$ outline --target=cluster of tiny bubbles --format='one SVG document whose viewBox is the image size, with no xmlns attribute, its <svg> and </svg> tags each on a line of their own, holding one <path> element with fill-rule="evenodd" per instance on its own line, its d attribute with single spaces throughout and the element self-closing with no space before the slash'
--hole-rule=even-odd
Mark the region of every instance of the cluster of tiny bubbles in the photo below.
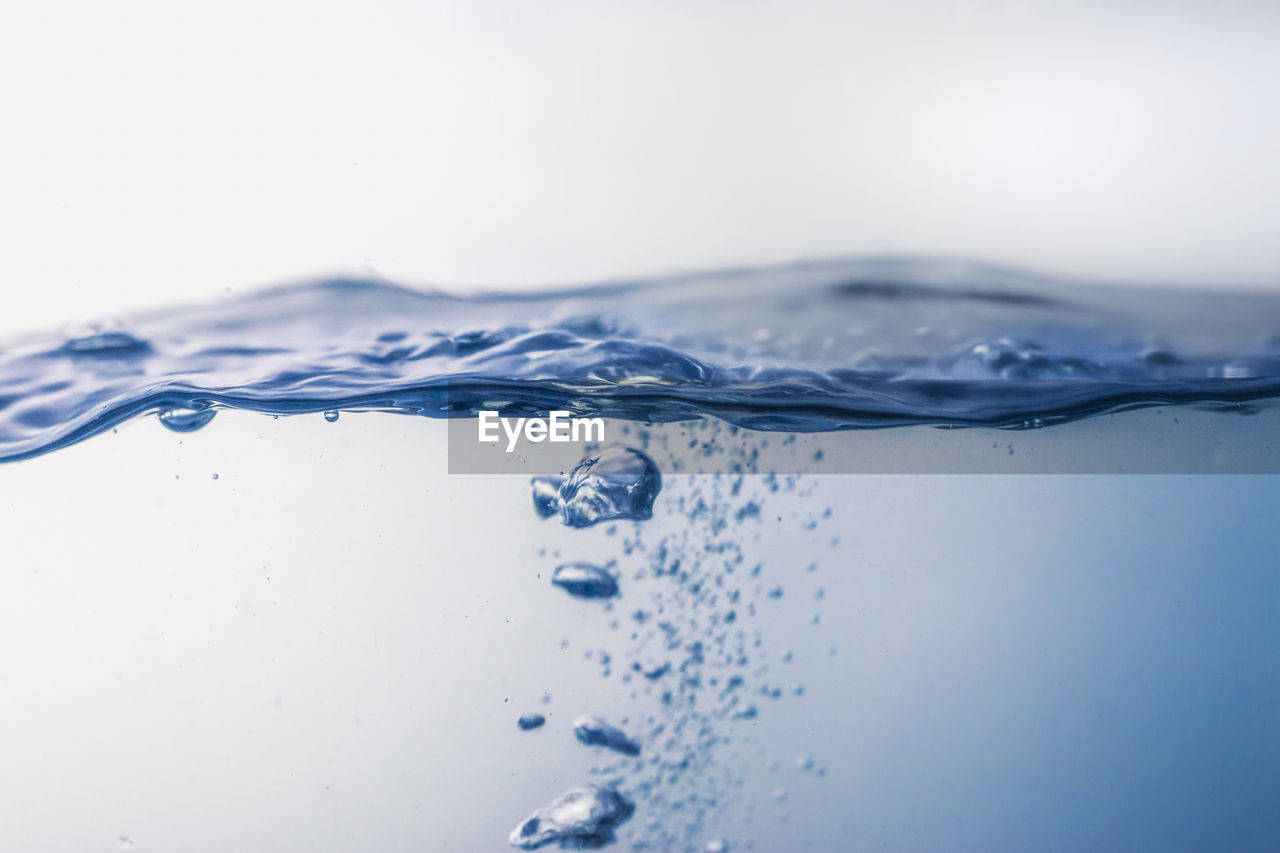
<svg viewBox="0 0 1280 853">
<path fill-rule="evenodd" d="M 772 660 L 759 619 L 786 592 L 762 563 L 748 557 L 753 543 L 761 541 L 767 524 L 784 520 L 769 505 L 776 496 L 810 497 L 814 488 L 802 476 L 758 475 L 760 452 L 773 440 L 789 446 L 795 437 L 769 439 L 708 418 L 675 431 L 625 425 L 620 432 L 633 446 L 614 445 L 589 455 L 566 477 L 534 477 L 531 484 L 535 512 L 574 528 L 606 523 L 605 532 L 618 538 L 617 559 L 603 565 L 561 561 L 559 552 L 537 554 L 558 563 L 550 574 L 551 583 L 574 597 L 605 600 L 606 613 L 626 612 L 609 625 L 619 633 L 619 649 L 587 649 L 582 656 L 623 689 L 636 712 L 617 723 L 586 715 L 576 718 L 572 731 L 581 743 L 597 747 L 598 761 L 588 772 L 602 782 L 571 790 L 534 814 L 510 833 L 511 844 L 529 849 L 553 843 L 600 846 L 617 838 L 634 850 L 723 851 L 754 848 L 750 839 L 707 838 L 706 826 L 737 809 L 735 825 L 744 827 L 753 821 L 754 807 L 741 794 L 746 769 L 754 760 L 748 750 L 725 750 L 724 745 L 750 743 L 753 722 L 775 701 L 804 696 L 805 686 L 788 682 L 776 668 L 794 660 L 790 651 Z M 796 769 L 820 778 L 826 772 L 812 757 L 795 758 Z M 798 520 L 810 532 L 832 515 L 829 507 Z M 675 523 L 660 526 L 658 535 L 642 523 L 656 513 Z M 721 473 L 685 475 L 691 459 Z M 665 484 L 649 454 L 665 459 Z M 807 593 L 817 603 L 825 596 L 817 585 Z M 584 820 L 573 821 L 567 804 L 573 805 Z M 655 506 L 655 498 L 666 485 L 668 494 Z M 813 562 L 801 565 L 811 574 L 819 569 Z M 629 592 L 632 600 L 613 604 Z"/>
</svg>

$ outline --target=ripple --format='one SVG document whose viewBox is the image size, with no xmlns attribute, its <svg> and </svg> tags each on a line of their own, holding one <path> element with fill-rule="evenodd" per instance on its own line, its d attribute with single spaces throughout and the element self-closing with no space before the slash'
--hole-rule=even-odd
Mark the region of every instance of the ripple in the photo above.
<svg viewBox="0 0 1280 853">
<path fill-rule="evenodd" d="M 80 335 L 31 335 L 0 350 L 0 461 L 27 458 L 82 439 L 143 413 L 216 405 L 276 414 L 333 413 L 343 410 L 389 411 L 439 417 L 464 417 L 494 406 L 526 413 L 565 409 L 580 414 L 658 423 L 712 417 L 749 429 L 806 432 L 921 424 L 1010 427 L 1039 418 L 1046 426 L 1139 406 L 1251 403 L 1280 397 L 1280 295 L 1105 287 L 944 259 L 881 258 L 829 261 L 725 271 L 530 295 L 453 296 L 361 280 L 327 280 L 266 290 L 201 306 L 153 312 L 99 324 Z M 596 523 L 571 502 L 556 509 L 568 523 Z M 546 511 L 553 507 L 549 486 L 539 496 Z"/>
</svg>

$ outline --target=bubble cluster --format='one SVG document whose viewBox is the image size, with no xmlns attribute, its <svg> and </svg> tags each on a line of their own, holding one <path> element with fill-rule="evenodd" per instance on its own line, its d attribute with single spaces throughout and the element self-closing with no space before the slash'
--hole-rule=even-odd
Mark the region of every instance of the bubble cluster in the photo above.
<svg viewBox="0 0 1280 853">
<path fill-rule="evenodd" d="M 610 625 L 620 636 L 617 648 L 586 648 L 582 656 L 623 689 L 634 711 L 618 726 L 587 713 L 574 719 L 573 734 L 583 744 L 600 748 L 600 757 L 589 772 L 628 797 L 639 815 L 617 834 L 632 850 L 729 850 L 729 839 L 706 837 L 708 822 L 719 822 L 726 809 L 742 807 L 734 823 L 749 824 L 753 807 L 738 792 L 747 773 L 748 750 L 724 750 L 726 743 L 748 743 L 764 703 L 803 697 L 805 686 L 775 675 L 774 667 L 791 662 L 791 651 L 773 658 L 761 628 L 767 609 L 781 607 L 793 594 L 780 583 L 781 572 L 748 557 L 753 544 L 767 538 L 766 530 L 783 520 L 780 509 L 770 516 L 770 503 L 777 495 L 807 496 L 811 491 L 798 476 L 759 475 L 755 463 L 770 439 L 744 438 L 736 428 L 706 420 L 689 426 L 680 438 L 641 427 L 623 428 L 638 447 L 615 446 L 585 458 L 568 478 L 534 477 L 531 484 L 535 511 L 544 518 L 560 514 L 568 527 L 586 527 L 606 520 L 644 522 L 655 517 L 655 498 L 666 485 L 657 528 L 644 523 L 606 527 L 616 558 L 604 566 L 576 561 L 556 566 L 551 582 L 577 597 L 623 601 L 611 606 Z M 684 440 L 702 456 L 714 457 L 719 468 L 732 473 L 708 476 L 667 475 L 665 485 L 649 454 L 660 455 L 675 473 L 682 463 L 671 442 Z M 820 603 L 823 589 L 813 584 L 795 590 L 796 602 Z M 827 510 L 790 519 L 811 531 L 831 514 Z M 803 577 L 817 570 L 817 563 L 797 559 L 789 575 Z M 795 764 L 802 773 L 817 766 L 807 756 Z M 794 618 L 801 625 L 817 612 L 805 611 Z"/>
</svg>

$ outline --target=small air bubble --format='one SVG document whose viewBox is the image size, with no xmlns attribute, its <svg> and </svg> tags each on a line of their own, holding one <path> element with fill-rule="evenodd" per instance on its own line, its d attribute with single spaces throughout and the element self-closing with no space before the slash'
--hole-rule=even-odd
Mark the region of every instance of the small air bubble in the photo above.
<svg viewBox="0 0 1280 853">
<path fill-rule="evenodd" d="M 323 417 L 327 422 L 332 423 L 339 420 L 339 412 L 335 410 L 331 410 L 323 412 Z"/>
<path fill-rule="evenodd" d="M 209 423 L 216 416 L 216 410 L 210 407 L 191 408 L 175 407 L 159 413 L 158 418 L 162 425 L 174 432 L 185 433 L 195 432 Z"/>
</svg>

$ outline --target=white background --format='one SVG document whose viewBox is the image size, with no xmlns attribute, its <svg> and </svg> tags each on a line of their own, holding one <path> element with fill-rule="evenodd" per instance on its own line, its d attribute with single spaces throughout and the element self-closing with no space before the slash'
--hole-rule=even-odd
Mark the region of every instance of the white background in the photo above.
<svg viewBox="0 0 1280 853">
<path fill-rule="evenodd" d="M 1267 286 L 1280 279 L 1280 214 L 1277 5 L 1268 3 L 1186 3 L 378 2 L 195 3 L 124 1 L 10 4 L 0 14 L 0 222 L 5 284 L 0 333 L 325 273 L 345 272 L 459 287 L 560 283 L 693 267 L 872 251 L 957 253 L 1094 276 Z"/>
</svg>

